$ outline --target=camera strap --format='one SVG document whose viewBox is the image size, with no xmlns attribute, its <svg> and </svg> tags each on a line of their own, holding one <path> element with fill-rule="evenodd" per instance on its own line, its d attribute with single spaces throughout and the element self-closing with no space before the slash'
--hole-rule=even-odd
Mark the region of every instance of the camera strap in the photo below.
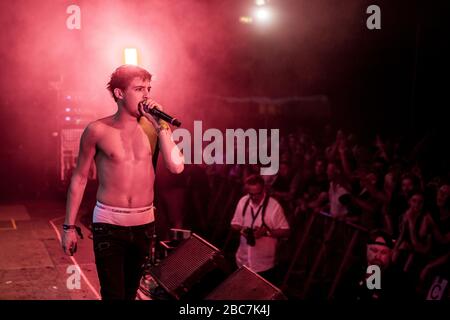
<svg viewBox="0 0 450 320">
<path fill-rule="evenodd" d="M 269 199 L 269 195 L 266 195 L 264 199 L 263 204 L 260 206 L 255 214 L 252 207 L 249 209 L 251 209 L 252 221 L 250 228 L 253 228 L 254 222 L 255 224 L 256 219 L 260 213 L 261 211 L 262 213 L 262 225 L 260 226 L 265 226 L 269 231 L 270 229 L 265 222 L 265 214 Z M 244 218 L 248 207 L 250 203 L 250 196 L 245 203 L 242 215 Z"/>
</svg>

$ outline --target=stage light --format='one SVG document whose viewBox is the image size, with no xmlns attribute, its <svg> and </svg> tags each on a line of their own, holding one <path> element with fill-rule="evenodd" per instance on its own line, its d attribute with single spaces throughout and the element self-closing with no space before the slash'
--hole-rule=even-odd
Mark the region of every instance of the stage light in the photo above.
<svg viewBox="0 0 450 320">
<path fill-rule="evenodd" d="M 70 112 L 71 110 L 72 109 L 68 107 L 66 108 L 65 109 L 66 112 Z"/>
<path fill-rule="evenodd" d="M 125 64 L 138 65 L 138 58 L 137 49 L 135 48 L 125 48 L 124 51 L 124 62 Z"/>
<path fill-rule="evenodd" d="M 256 19 L 259 23 L 263 23 L 265 24 L 271 21 L 272 15 L 270 9 L 267 7 L 259 7 L 257 8 L 256 8 L 254 16 L 255 16 L 255 21 Z"/>
<path fill-rule="evenodd" d="M 255 0 L 255 4 L 258 6 L 263 6 L 265 5 L 267 1 L 265 0 Z"/>
<path fill-rule="evenodd" d="M 246 24 L 251 24 L 253 21 L 252 17 L 246 16 L 241 16 L 239 20 L 241 23 Z"/>
<path fill-rule="evenodd" d="M 71 121 L 71 117 L 70 116 L 66 116 L 65 119 L 65 121 Z"/>
</svg>

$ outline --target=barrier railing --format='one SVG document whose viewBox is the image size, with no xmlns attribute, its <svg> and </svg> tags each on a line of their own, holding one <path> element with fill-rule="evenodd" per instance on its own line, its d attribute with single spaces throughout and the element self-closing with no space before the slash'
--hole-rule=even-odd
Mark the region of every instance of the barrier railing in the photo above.
<svg viewBox="0 0 450 320">
<path fill-rule="evenodd" d="M 300 239 L 293 244 L 296 245 L 293 257 L 290 261 L 286 273 L 282 282 L 281 289 L 286 292 L 289 292 L 291 297 L 302 299 L 313 298 L 332 299 L 344 272 L 353 259 L 360 259 L 365 251 L 363 248 L 357 248 L 358 244 L 364 244 L 366 241 L 357 241 L 367 234 L 367 229 L 357 225 L 341 220 L 335 219 L 328 214 L 323 213 L 302 213 L 303 224 L 298 225 L 295 231 L 300 233 Z M 356 249 L 361 255 L 353 254 Z M 296 275 L 297 279 L 293 279 Z"/>
<path fill-rule="evenodd" d="M 323 299 L 332 299 L 342 277 L 348 266 L 356 260 L 362 259 L 365 252 L 364 245 L 368 230 L 355 224 L 334 218 L 325 212 L 317 213 L 303 213 L 294 218 L 295 225 L 291 225 L 291 237 L 288 244 L 288 253 L 284 259 L 284 264 L 286 272 L 281 284 L 281 289 L 293 298 L 306 299 L 310 297 L 317 297 Z M 208 213 L 208 223 L 211 233 L 209 239 L 227 253 L 232 247 L 232 233 L 229 226 L 236 205 L 242 194 L 242 188 L 240 184 L 225 177 L 216 177 L 216 191 L 209 204 Z"/>
</svg>

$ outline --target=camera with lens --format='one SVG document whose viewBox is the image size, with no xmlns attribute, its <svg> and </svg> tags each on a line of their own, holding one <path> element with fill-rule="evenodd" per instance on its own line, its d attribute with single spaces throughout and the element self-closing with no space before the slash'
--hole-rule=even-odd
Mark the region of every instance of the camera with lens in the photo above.
<svg viewBox="0 0 450 320">
<path fill-rule="evenodd" d="M 254 247 L 256 243 L 255 235 L 254 234 L 254 230 L 251 228 L 248 227 L 243 230 L 245 231 L 243 231 L 246 236 L 247 241 L 247 245 Z"/>
</svg>

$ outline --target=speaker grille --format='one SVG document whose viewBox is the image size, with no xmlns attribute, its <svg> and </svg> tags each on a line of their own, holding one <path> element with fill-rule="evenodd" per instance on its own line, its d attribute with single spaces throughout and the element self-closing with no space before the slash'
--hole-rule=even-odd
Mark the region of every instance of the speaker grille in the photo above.
<svg viewBox="0 0 450 320">
<path fill-rule="evenodd" d="M 223 282 L 206 297 L 207 300 L 284 300 L 286 298 L 280 290 L 269 282 L 251 270 L 245 267 L 241 267 Z"/>
<path fill-rule="evenodd" d="M 175 249 L 158 265 L 149 269 L 152 275 L 168 292 L 178 297 L 183 291 L 187 292 L 189 286 L 199 278 L 202 271 L 207 271 L 213 268 L 214 262 L 219 250 L 195 234 L 190 238 L 183 242 Z"/>
</svg>

